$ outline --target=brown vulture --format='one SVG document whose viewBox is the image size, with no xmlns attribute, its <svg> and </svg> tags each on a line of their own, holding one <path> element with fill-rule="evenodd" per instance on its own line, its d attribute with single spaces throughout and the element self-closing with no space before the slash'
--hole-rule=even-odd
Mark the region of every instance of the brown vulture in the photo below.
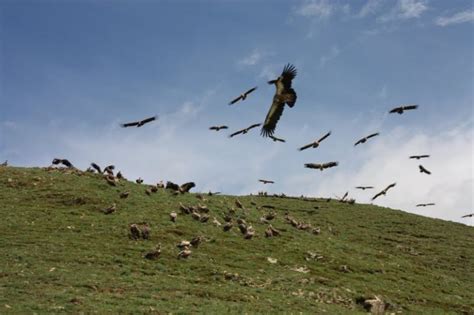
<svg viewBox="0 0 474 315">
<path fill-rule="evenodd" d="M 258 181 L 263 183 L 264 184 L 274 184 L 274 181 L 262 179 L 259 179 Z"/>
<path fill-rule="evenodd" d="M 418 160 L 422 158 L 427 158 L 431 156 L 429 155 L 415 155 L 408 157 L 411 159 L 416 159 Z"/>
<path fill-rule="evenodd" d="M 126 199 L 130 194 L 130 193 L 129 191 L 125 191 L 125 192 L 120 193 L 119 197 L 122 199 Z"/>
<path fill-rule="evenodd" d="M 250 130 L 253 128 L 258 127 L 262 124 L 259 123 L 258 124 L 254 124 L 246 128 L 240 130 L 231 134 L 232 135 L 229 135 L 230 138 L 235 136 L 239 134 L 245 134 Z"/>
<path fill-rule="evenodd" d="M 286 142 L 284 139 L 278 138 L 271 135 L 269 137 L 275 142 Z"/>
<path fill-rule="evenodd" d="M 188 192 L 193 188 L 196 186 L 194 182 L 189 182 L 182 184 L 179 188 L 180 192 Z"/>
<path fill-rule="evenodd" d="M 319 164 L 313 163 L 307 163 L 303 165 L 307 168 L 315 169 L 319 169 L 322 171 L 327 168 L 329 168 L 334 167 L 338 165 L 338 162 L 330 162 L 326 163 Z"/>
<path fill-rule="evenodd" d="M 253 87 L 236 98 L 229 103 L 229 105 L 233 105 L 234 104 L 240 100 L 245 100 L 248 95 L 257 89 L 257 87 Z"/>
<path fill-rule="evenodd" d="M 136 181 L 137 184 L 139 184 L 143 183 L 143 180 L 140 176 Z"/>
<path fill-rule="evenodd" d="M 61 164 L 69 168 L 73 168 L 74 167 L 71 162 L 66 159 L 62 159 L 54 158 L 52 162 L 53 165 L 57 165 Z"/>
<path fill-rule="evenodd" d="M 115 168 L 115 166 L 113 165 L 108 165 L 110 166 L 105 167 L 103 171 L 103 173 L 106 173 L 110 175 L 113 175 L 113 171 Z"/>
<path fill-rule="evenodd" d="M 0 166 L 6 167 L 7 165 L 8 167 L 8 160 L 5 160 Z"/>
<path fill-rule="evenodd" d="M 116 211 L 116 205 L 114 202 L 111 206 L 105 209 L 103 209 L 103 213 L 106 214 L 110 214 Z"/>
<path fill-rule="evenodd" d="M 212 126 L 208 129 L 218 131 L 222 129 L 228 129 L 228 126 L 224 125 L 220 125 L 222 126 Z"/>
<path fill-rule="evenodd" d="M 365 143 L 368 139 L 379 135 L 379 133 L 374 133 L 361 139 L 357 141 L 354 145 L 355 146 L 359 145 L 357 144 Z"/>
<path fill-rule="evenodd" d="M 420 203 L 422 204 L 417 204 L 416 207 L 420 207 L 433 206 L 436 204 L 434 203 L 425 203 L 427 204 Z"/>
<path fill-rule="evenodd" d="M 121 124 L 121 126 L 125 128 L 128 127 L 137 126 L 135 127 L 140 127 L 144 125 L 157 119 L 157 116 L 152 116 L 154 117 L 151 117 L 144 119 L 143 120 L 134 122 L 126 123 Z"/>
<path fill-rule="evenodd" d="M 419 165 L 419 169 L 421 173 L 425 173 L 429 175 L 431 175 L 431 172 L 429 171 L 421 165 Z"/>
<path fill-rule="evenodd" d="M 158 259 L 161 253 L 161 246 L 160 244 L 152 251 L 147 253 L 144 257 L 146 259 L 153 260 Z"/>
<path fill-rule="evenodd" d="M 91 162 L 91 167 L 95 169 L 98 173 L 102 173 L 102 171 L 99 165 L 93 162 L 92 164 Z"/>
<path fill-rule="evenodd" d="M 396 107 L 389 111 L 389 113 L 396 113 L 401 114 L 406 110 L 413 110 L 419 107 L 417 106 L 419 105 L 403 105 L 405 106 Z"/>
<path fill-rule="evenodd" d="M 303 151 L 304 150 L 313 147 L 311 148 L 316 148 L 320 145 L 320 141 L 321 142 L 325 139 L 331 135 L 331 131 L 330 131 L 324 135 L 324 136 L 317 140 L 300 148 L 299 147 L 299 151 Z"/>
<path fill-rule="evenodd" d="M 282 115 L 284 109 L 285 103 L 291 108 L 294 106 L 297 98 L 296 92 L 292 88 L 292 80 L 297 76 L 297 71 L 295 67 L 291 64 L 287 64 L 284 68 L 282 73 L 276 80 L 272 80 L 267 83 L 271 84 L 275 84 L 276 90 L 273 100 L 272 104 L 268 112 L 263 126 L 261 130 L 261 135 L 265 137 L 273 135 L 276 128 L 277 123 Z"/>
<path fill-rule="evenodd" d="M 372 189 L 375 187 L 371 186 L 357 186 L 354 188 L 363 190 L 368 189 Z"/>
<path fill-rule="evenodd" d="M 393 184 L 388 185 L 385 189 L 378 193 L 373 197 L 372 196 L 372 200 L 374 200 L 378 197 L 382 195 L 386 195 L 386 194 L 390 188 L 395 187 L 396 185 L 396 183 L 391 183 Z"/>
<path fill-rule="evenodd" d="M 470 213 L 472 214 L 467 214 L 462 216 L 461 218 L 474 217 L 474 213 Z"/>
</svg>

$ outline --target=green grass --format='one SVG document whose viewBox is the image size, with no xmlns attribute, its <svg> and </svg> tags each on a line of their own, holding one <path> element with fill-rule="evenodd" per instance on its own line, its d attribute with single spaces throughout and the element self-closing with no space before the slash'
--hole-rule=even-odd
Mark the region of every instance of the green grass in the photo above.
<svg viewBox="0 0 474 315">
<path fill-rule="evenodd" d="M 175 196 L 164 190 L 149 196 L 145 194 L 146 186 L 123 181 L 116 187 L 109 186 L 99 175 L 34 168 L 1 167 L 0 172 L 0 313 L 169 313 L 180 314 L 199 313 L 214 314 L 237 313 L 350 314 L 366 312 L 355 300 L 361 297 L 370 298 L 377 295 L 390 304 L 389 313 L 426 314 L 474 313 L 474 228 L 460 224 L 418 216 L 400 211 L 369 205 L 270 197 L 238 196 L 248 210 L 236 210 L 236 216 L 243 217 L 256 228 L 256 238 L 245 240 L 237 228 L 225 233 L 211 223 L 214 215 L 221 223 L 223 214 L 234 205 L 235 196 L 205 196 L 206 202 L 199 201 L 194 193 Z M 278 216 L 271 223 L 283 232 L 281 236 L 267 239 L 263 234 L 267 226 L 258 220 L 269 209 L 259 209 L 251 205 L 252 200 L 259 205 L 274 205 Z M 180 213 L 178 202 L 189 205 L 206 204 L 210 210 L 211 220 L 207 223 L 200 223 Z M 176 244 L 202 234 L 206 239 L 187 260 L 178 260 Z M 151 225 L 151 240 L 132 241 L 128 236 L 128 224 L 144 221 Z M 286 211 L 295 219 L 321 227 L 321 235 L 295 229 L 283 219 Z M 154 262 L 142 257 L 159 243 L 163 246 L 161 257 Z M 117 203 L 117 211 L 109 216 L 100 211 L 113 203 Z M 319 254 L 323 258 L 306 260 L 305 255 L 309 251 Z M 168 216 L 174 209 L 178 214 L 177 223 L 172 223 Z M 119 199 L 119 193 L 126 190 L 131 192 L 129 199 Z M 308 273 L 293 271 L 300 267 L 307 267 Z M 268 263 L 267 257 L 278 259 L 276 264 Z M 342 272 L 341 265 L 347 265 L 349 272 Z"/>
</svg>

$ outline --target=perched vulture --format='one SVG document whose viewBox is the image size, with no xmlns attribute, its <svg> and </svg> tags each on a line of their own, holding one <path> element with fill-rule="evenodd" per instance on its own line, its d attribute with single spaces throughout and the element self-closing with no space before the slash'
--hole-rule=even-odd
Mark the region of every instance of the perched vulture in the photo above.
<svg viewBox="0 0 474 315">
<path fill-rule="evenodd" d="M 331 135 L 331 131 L 330 131 L 324 135 L 324 136 L 317 140 L 300 148 L 299 147 L 299 151 L 302 151 L 309 148 L 315 148 L 319 147 L 320 143 L 325 139 Z"/>
<path fill-rule="evenodd" d="M 372 189 L 375 187 L 371 186 L 357 186 L 354 188 L 363 190 L 368 189 Z"/>
<path fill-rule="evenodd" d="M 69 168 L 73 168 L 74 167 L 71 162 L 70 162 L 66 159 L 62 159 L 54 158 L 52 162 L 53 165 L 57 165 L 61 164 Z"/>
<path fill-rule="evenodd" d="M 419 107 L 417 106 L 419 105 L 403 105 L 405 106 L 396 107 L 389 111 L 389 113 L 396 113 L 401 114 L 406 110 L 413 110 Z"/>
<path fill-rule="evenodd" d="M 143 183 L 143 180 L 140 176 L 136 181 L 137 184 L 139 184 Z"/>
<path fill-rule="evenodd" d="M 388 185 L 385 189 L 375 195 L 372 199 L 373 200 L 374 200 L 378 197 L 382 195 L 386 195 L 386 194 L 390 188 L 392 188 L 396 186 L 396 183 L 391 183 L 393 184 Z"/>
<path fill-rule="evenodd" d="M 462 216 L 461 218 L 474 217 L 474 213 L 470 213 L 472 214 L 467 214 Z"/>
<path fill-rule="evenodd" d="M 159 257 L 161 253 L 161 245 L 159 244 L 154 250 L 146 254 L 145 254 L 144 258 L 151 260 L 155 260 L 155 259 L 159 258 Z"/>
<path fill-rule="evenodd" d="M 229 103 L 229 105 L 232 105 L 241 100 L 245 100 L 248 95 L 257 89 L 257 87 L 253 87 L 236 98 Z"/>
<path fill-rule="evenodd" d="M 126 199 L 130 194 L 130 192 L 126 191 L 121 193 L 120 193 L 119 197 L 122 199 Z"/>
<path fill-rule="evenodd" d="M 263 183 L 264 184 L 274 184 L 274 181 L 262 179 L 259 179 L 258 181 Z"/>
<path fill-rule="evenodd" d="M 275 142 L 287 142 L 283 139 L 275 137 L 272 135 L 268 136 Z"/>
<path fill-rule="evenodd" d="M 422 158 L 427 158 L 431 156 L 429 155 L 416 155 L 408 157 L 411 159 L 416 159 L 418 160 Z"/>
<path fill-rule="evenodd" d="M 424 203 L 420 204 L 417 204 L 416 207 L 420 207 L 433 206 L 436 204 L 434 203 L 430 203 L 422 204 Z"/>
<path fill-rule="evenodd" d="M 265 137 L 273 135 L 277 124 L 283 112 L 286 103 L 291 109 L 295 104 L 297 97 L 296 93 L 291 86 L 292 86 L 292 80 L 297 76 L 297 71 L 295 67 L 291 64 L 287 64 L 284 68 L 282 73 L 276 80 L 272 80 L 267 83 L 271 84 L 275 84 L 276 90 L 273 100 L 272 104 L 268 112 L 263 126 L 261 130 L 261 135 Z"/>
<path fill-rule="evenodd" d="M 98 173 L 102 173 L 102 171 L 99 165 L 93 162 L 93 163 L 90 164 L 92 168 L 94 168 Z"/>
<path fill-rule="evenodd" d="M 113 175 L 113 171 L 115 168 L 115 166 L 113 165 L 108 165 L 110 166 L 105 167 L 103 171 L 103 173 L 106 173 L 110 175 Z"/>
<path fill-rule="evenodd" d="M 7 165 L 8 167 L 8 160 L 5 160 L 0 166 L 6 167 Z"/>
<path fill-rule="evenodd" d="M 126 123 L 120 125 L 125 128 L 128 127 L 137 126 L 135 127 L 140 127 L 147 123 L 151 122 L 157 119 L 157 116 L 152 116 L 154 117 L 147 118 L 143 120 L 134 122 Z"/>
<path fill-rule="evenodd" d="M 110 214 L 116 211 L 116 205 L 114 202 L 111 206 L 103 210 L 103 213 L 108 214 Z"/>
<path fill-rule="evenodd" d="M 177 257 L 178 259 L 185 258 L 185 259 L 189 257 L 191 255 L 192 251 L 187 247 L 186 247 L 181 251 L 179 252 Z"/>
<path fill-rule="evenodd" d="M 228 126 L 224 125 L 220 125 L 222 126 L 212 126 L 208 129 L 218 131 L 222 129 L 228 129 Z"/>
<path fill-rule="evenodd" d="M 357 141 L 354 145 L 355 146 L 359 145 L 357 144 L 365 143 L 368 139 L 379 135 L 379 133 L 374 133 Z"/>
<path fill-rule="evenodd" d="M 419 165 L 419 169 L 421 173 L 425 173 L 429 175 L 431 175 L 431 172 L 429 171 L 421 165 Z"/>
<path fill-rule="evenodd" d="M 329 168 L 334 167 L 338 165 L 338 162 L 330 162 L 326 163 L 319 164 L 313 163 L 307 163 L 303 165 L 307 168 L 315 169 L 319 169 L 322 171 L 327 168 Z"/>
<path fill-rule="evenodd" d="M 182 184 L 179 189 L 181 193 L 182 192 L 189 192 L 192 188 L 196 186 L 194 182 L 187 182 L 189 183 Z"/>
<path fill-rule="evenodd" d="M 166 189 L 171 189 L 177 191 L 179 191 L 180 187 L 179 185 L 174 183 L 170 181 L 167 181 L 165 188 Z"/>
<path fill-rule="evenodd" d="M 245 134 L 250 130 L 261 125 L 260 123 L 258 124 L 254 124 L 246 128 L 240 130 L 231 134 L 232 135 L 229 135 L 230 138 L 235 136 L 239 134 Z"/>
</svg>

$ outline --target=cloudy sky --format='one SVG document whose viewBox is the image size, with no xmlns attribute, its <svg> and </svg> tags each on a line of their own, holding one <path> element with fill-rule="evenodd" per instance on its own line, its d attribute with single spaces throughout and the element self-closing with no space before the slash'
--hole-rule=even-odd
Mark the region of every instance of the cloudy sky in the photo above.
<svg viewBox="0 0 474 315">
<path fill-rule="evenodd" d="M 360 203 L 369 203 L 374 191 L 356 191 L 355 185 L 372 185 L 379 191 L 394 181 L 398 184 L 387 195 L 376 200 L 375 204 L 473 225 L 474 219 L 460 219 L 461 215 L 473 212 L 474 91 L 473 68 L 474 9 L 472 0 L 249 1 L 19 1 L 5 0 L 0 3 L 0 159 L 17 166 L 48 166 L 54 157 L 66 157 L 83 170 L 93 161 L 101 165 L 114 164 L 131 180 L 141 176 L 148 184 L 168 179 L 176 182 L 195 181 L 199 191 L 220 191 L 230 194 L 246 194 L 266 190 L 270 193 L 316 196 L 340 196 L 347 192 Z M 265 82 L 277 77 L 286 63 L 293 63 L 299 71 L 293 85 L 298 95 L 296 106 L 286 109 L 277 126 L 276 136 L 286 139 L 286 143 L 275 143 L 260 136 L 258 130 L 229 139 L 229 132 L 263 121 L 271 103 L 275 88 Z M 141 128 L 120 128 L 119 123 L 143 118 L 158 114 L 158 120 Z M 300 152 L 296 149 L 328 131 L 333 133 L 319 148 Z M 340 166 L 323 172 L 303 168 L 304 163 L 338 161 Z M 230 100 L 256 84 L 259 88 L 246 100 L 234 106 L 227 105 Z M 393 106 L 419 103 L 419 109 L 400 115 L 387 113 Z M 357 139 L 374 132 L 381 132 L 379 136 L 356 148 L 353 144 Z M 229 131 L 211 132 L 207 127 L 223 123 L 230 127 Z M 429 159 L 417 161 L 407 159 L 412 154 L 431 154 Z M 275 180 L 274 185 L 264 187 L 256 181 L 260 178 Z M 417 166 L 421 163 L 432 172 L 431 176 L 419 173 Z M 436 202 L 434 207 L 416 208 L 417 203 Z"/>
</svg>

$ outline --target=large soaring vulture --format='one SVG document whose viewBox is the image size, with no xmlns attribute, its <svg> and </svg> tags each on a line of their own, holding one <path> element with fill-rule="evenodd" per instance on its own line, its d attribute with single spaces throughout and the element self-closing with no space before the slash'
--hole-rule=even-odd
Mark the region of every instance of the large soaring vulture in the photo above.
<svg viewBox="0 0 474 315">
<path fill-rule="evenodd" d="M 420 164 L 419 167 L 419 169 L 421 173 L 425 173 L 429 175 L 431 175 L 431 172 L 429 171 Z"/>
<path fill-rule="evenodd" d="M 275 137 L 276 136 L 270 136 L 271 139 L 275 142 L 286 142 L 284 139 Z"/>
<path fill-rule="evenodd" d="M 415 155 L 408 157 L 411 159 L 416 159 L 418 160 L 422 158 L 427 158 L 431 156 L 429 155 Z"/>
<path fill-rule="evenodd" d="M 229 137 L 233 137 L 239 134 L 245 134 L 251 129 L 257 127 L 258 127 L 262 124 L 258 123 L 260 124 L 254 124 L 246 128 L 240 130 L 231 134 L 230 136 L 229 134 Z"/>
<path fill-rule="evenodd" d="M 371 186 L 357 186 L 354 188 L 363 190 L 368 189 L 372 189 L 375 187 Z"/>
<path fill-rule="evenodd" d="M 228 126 L 224 125 L 219 125 L 221 126 L 212 126 L 208 129 L 218 131 L 222 129 L 228 129 Z"/>
<path fill-rule="evenodd" d="M 258 181 L 263 183 L 264 184 L 274 184 L 274 181 L 262 179 L 259 179 Z"/>
<path fill-rule="evenodd" d="M 419 107 L 417 106 L 419 105 L 403 105 L 405 106 L 400 106 L 392 109 L 392 110 L 389 111 L 389 113 L 396 113 L 401 114 L 406 110 L 413 110 Z"/>
<path fill-rule="evenodd" d="M 311 163 L 307 163 L 303 165 L 307 168 L 315 169 L 319 169 L 322 171 L 327 168 L 329 168 L 334 167 L 338 165 L 338 162 L 330 162 L 321 164 Z"/>
<path fill-rule="evenodd" d="M 357 141 L 354 145 L 355 146 L 359 145 L 357 144 L 365 143 L 368 139 L 379 135 L 379 133 L 374 133 L 372 134 L 367 136 Z"/>
<path fill-rule="evenodd" d="M 396 185 L 396 183 L 391 183 L 393 184 L 388 185 L 385 189 L 375 195 L 372 199 L 373 200 L 374 200 L 378 197 L 382 195 L 386 195 L 386 194 L 390 188 L 395 187 Z"/>
<path fill-rule="evenodd" d="M 140 127 L 147 123 L 151 122 L 157 119 L 157 116 L 152 116 L 154 117 L 151 117 L 144 119 L 140 121 L 133 122 L 121 124 L 121 126 L 125 128 L 128 127 L 137 126 L 135 127 Z"/>
<path fill-rule="evenodd" d="M 325 139 L 331 135 L 331 131 L 330 131 L 324 135 L 324 136 L 317 140 L 298 149 L 301 151 L 302 151 L 309 148 L 315 148 L 319 147 L 320 143 L 321 142 Z"/>
<path fill-rule="evenodd" d="M 474 213 L 470 213 L 472 214 L 467 214 L 462 216 L 461 218 L 474 217 Z"/>
<path fill-rule="evenodd" d="M 282 73 L 276 80 L 272 80 L 267 83 L 271 84 L 275 84 L 276 90 L 275 94 L 273 98 L 272 106 L 267 114 L 264 124 L 261 130 L 261 135 L 265 137 L 273 135 L 276 128 L 277 123 L 281 116 L 283 112 L 285 103 L 291 108 L 295 104 L 297 97 L 296 92 L 292 88 L 292 81 L 295 77 L 297 73 L 296 69 L 292 64 L 287 64 L 284 68 Z"/>
<path fill-rule="evenodd" d="M 416 207 L 420 207 L 433 206 L 436 204 L 434 203 L 420 203 L 422 204 L 417 204 Z"/>
<path fill-rule="evenodd" d="M 257 89 L 257 87 L 253 87 L 242 94 L 230 102 L 229 105 L 232 105 L 241 100 L 245 100 L 248 95 Z"/>
</svg>

